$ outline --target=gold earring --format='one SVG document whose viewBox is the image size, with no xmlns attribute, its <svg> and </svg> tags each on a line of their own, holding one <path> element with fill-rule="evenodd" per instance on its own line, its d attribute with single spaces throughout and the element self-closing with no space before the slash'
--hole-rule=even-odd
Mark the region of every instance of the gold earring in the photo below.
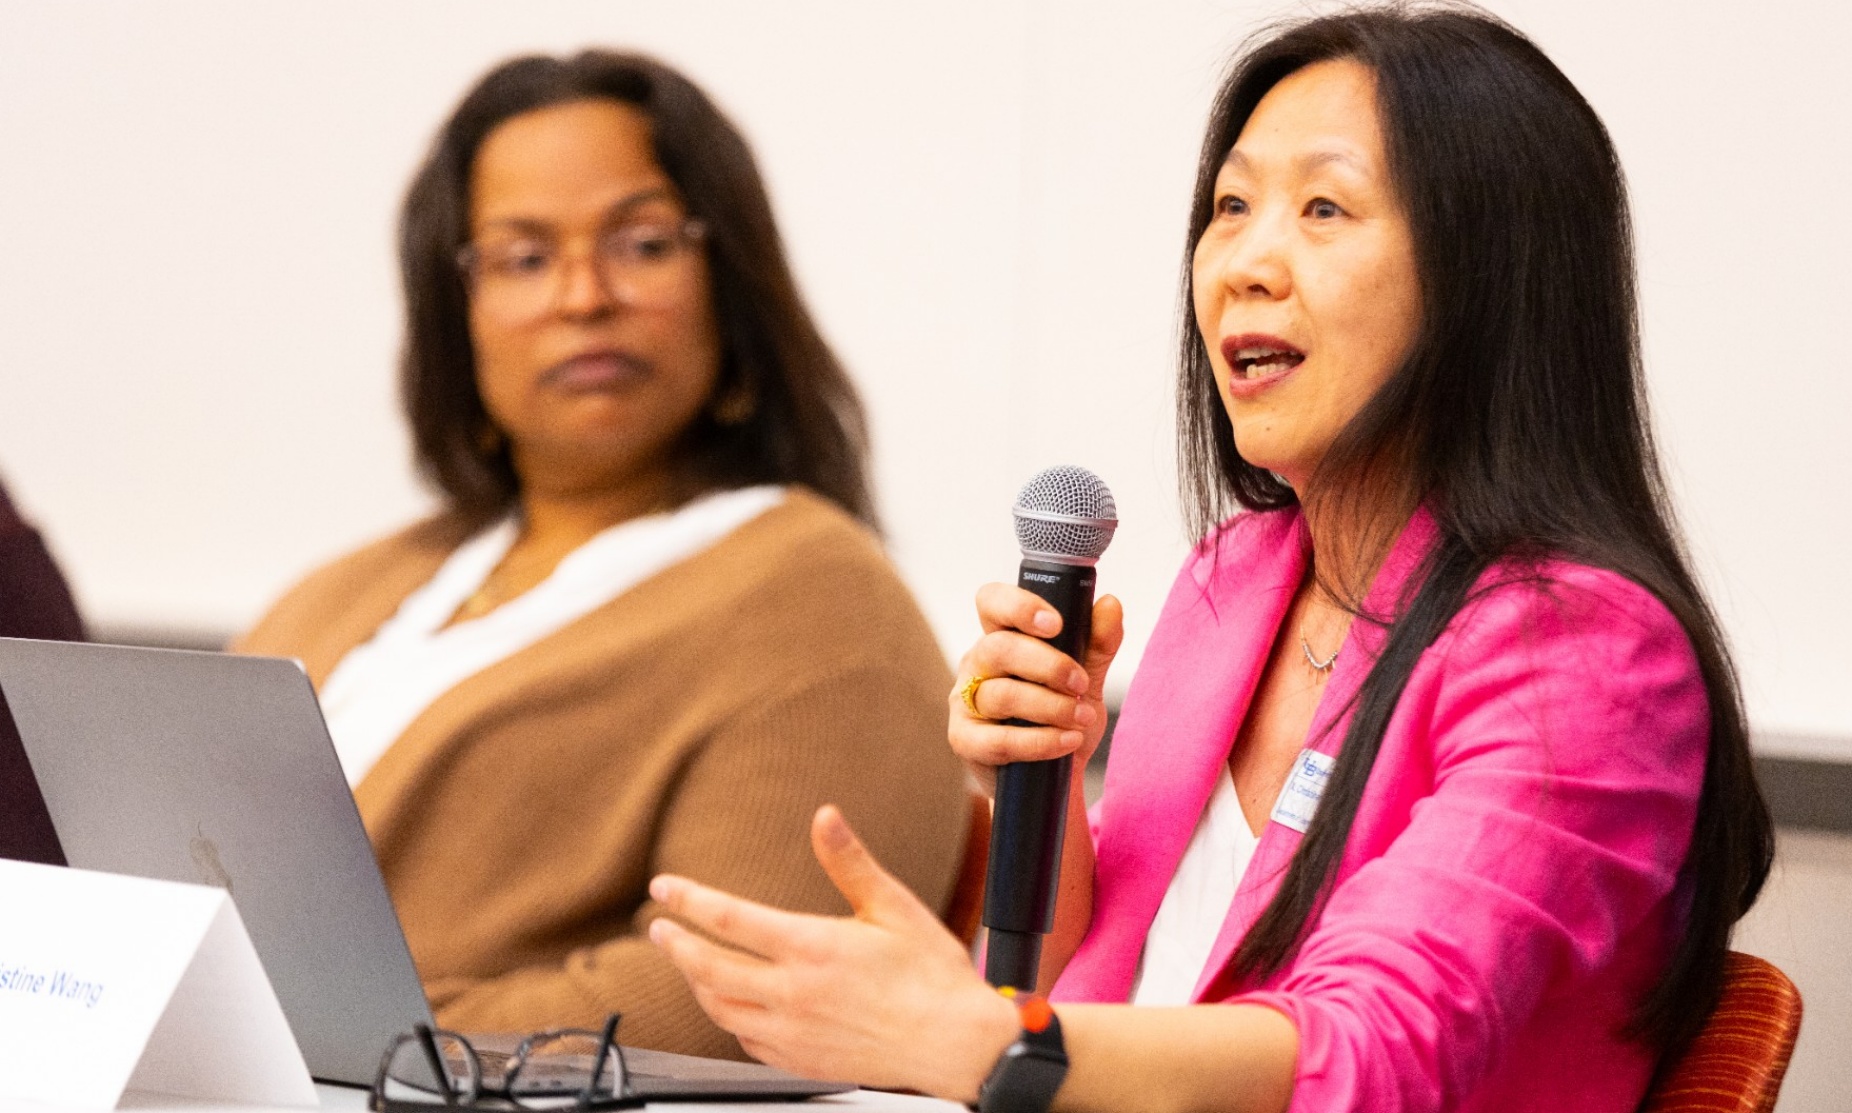
<svg viewBox="0 0 1852 1113">
<path fill-rule="evenodd" d="M 756 410 L 756 395 L 748 384 L 741 382 L 718 397 L 710 410 L 716 424 L 727 427 L 736 427 L 744 424 L 752 418 Z"/>
</svg>

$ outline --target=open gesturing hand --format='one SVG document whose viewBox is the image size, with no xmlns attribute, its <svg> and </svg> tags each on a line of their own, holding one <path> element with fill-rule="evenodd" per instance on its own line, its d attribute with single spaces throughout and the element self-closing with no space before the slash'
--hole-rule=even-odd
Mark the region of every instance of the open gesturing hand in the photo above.
<svg viewBox="0 0 1852 1113">
<path fill-rule="evenodd" d="M 825 806 L 812 820 L 812 845 L 820 864 L 854 910 L 850 917 L 829 917 L 780 911 L 667 874 L 652 881 L 651 896 L 710 939 L 662 917 L 650 926 L 650 937 L 686 976 L 698 1002 L 719 1026 L 737 1036 L 746 1051 L 768 1064 L 812 1077 L 924 1092 L 966 1102 L 1018 1029 L 1016 1010 L 980 979 L 964 949 L 917 897 L 878 864 L 834 807 Z"/>
</svg>

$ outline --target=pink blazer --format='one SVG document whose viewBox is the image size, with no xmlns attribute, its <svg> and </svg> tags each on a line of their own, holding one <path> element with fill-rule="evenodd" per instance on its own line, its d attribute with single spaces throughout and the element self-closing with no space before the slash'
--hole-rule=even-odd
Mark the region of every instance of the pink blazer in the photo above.
<svg viewBox="0 0 1852 1113">
<path fill-rule="evenodd" d="M 1291 966 L 1265 984 L 1241 984 L 1226 968 L 1235 947 L 1274 893 L 1301 834 L 1270 822 L 1227 915 L 1195 1000 L 1264 1003 L 1291 1018 L 1301 1036 L 1292 1111 L 1633 1111 L 1646 1089 L 1654 1058 L 1618 1031 L 1661 970 L 1679 919 L 1673 885 L 1693 827 L 1708 738 L 1708 703 L 1688 637 L 1666 609 L 1645 590 L 1613 573 L 1558 562 L 1524 583 L 1491 570 L 1478 593 L 1419 662 L 1388 728 L 1327 905 Z M 1147 932 L 1225 761 L 1304 567 L 1305 529 L 1296 511 L 1241 514 L 1195 553 L 1176 581 L 1125 701 L 1093 825 L 1097 858 L 1092 925 L 1052 993 L 1055 1001 L 1125 1002 Z M 1339 749 L 1351 700 L 1386 639 L 1383 628 L 1359 618 L 1326 686 L 1310 735 L 1327 754 Z M 1367 596 L 1366 613 L 1391 614 L 1437 530 L 1423 512 L 1407 526 Z"/>
</svg>

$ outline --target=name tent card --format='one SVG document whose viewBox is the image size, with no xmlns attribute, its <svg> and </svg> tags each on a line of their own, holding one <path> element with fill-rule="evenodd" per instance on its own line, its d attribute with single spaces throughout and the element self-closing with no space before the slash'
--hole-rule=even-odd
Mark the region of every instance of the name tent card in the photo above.
<svg viewBox="0 0 1852 1113">
<path fill-rule="evenodd" d="M 128 1089 L 213 1101 L 313 1107 L 320 1101 L 277 999 L 229 895 L 220 889 L 0 859 L 0 1097 L 75 1108 L 114 1109 Z"/>
</svg>

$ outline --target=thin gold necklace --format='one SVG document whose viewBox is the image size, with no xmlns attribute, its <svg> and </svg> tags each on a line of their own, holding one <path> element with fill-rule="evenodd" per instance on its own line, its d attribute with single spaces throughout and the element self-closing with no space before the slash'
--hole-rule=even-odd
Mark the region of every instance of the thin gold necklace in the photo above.
<svg viewBox="0 0 1852 1113">
<path fill-rule="evenodd" d="M 1302 650 L 1307 663 L 1317 673 L 1328 673 L 1332 668 L 1341 651 L 1342 646 L 1333 650 L 1329 657 L 1325 658 L 1322 662 L 1316 657 L 1302 628 L 1300 634 Z"/>
<path fill-rule="evenodd" d="M 550 563 L 555 567 L 572 549 L 559 553 L 547 551 L 526 554 L 522 559 L 514 559 L 516 546 L 511 546 L 509 552 L 492 568 L 479 587 L 465 600 L 456 613 L 457 619 L 471 619 L 479 617 L 520 594 L 521 592 L 509 593 L 504 586 L 511 578 L 532 568 Z"/>
<path fill-rule="evenodd" d="M 557 552 L 546 550 L 514 559 L 520 544 L 519 536 L 484 579 L 482 583 L 459 607 L 452 621 L 475 619 L 524 593 L 519 591 L 510 593 L 502 586 L 518 572 L 523 572 L 536 566 L 547 566 L 548 574 L 583 544 L 604 530 L 600 529 Z M 665 495 L 638 513 L 620 521 L 667 512 L 675 507 L 675 502 Z"/>
</svg>

